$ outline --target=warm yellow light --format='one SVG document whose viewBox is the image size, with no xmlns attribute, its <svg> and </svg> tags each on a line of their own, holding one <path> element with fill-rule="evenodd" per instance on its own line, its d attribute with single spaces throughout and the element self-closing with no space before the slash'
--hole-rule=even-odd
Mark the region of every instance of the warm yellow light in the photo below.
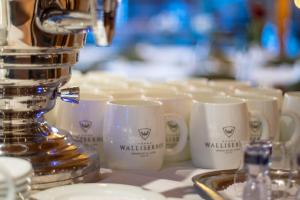
<svg viewBox="0 0 300 200">
<path fill-rule="evenodd" d="M 294 0 L 294 4 L 295 2 L 296 7 L 300 9 L 300 0 Z"/>
</svg>

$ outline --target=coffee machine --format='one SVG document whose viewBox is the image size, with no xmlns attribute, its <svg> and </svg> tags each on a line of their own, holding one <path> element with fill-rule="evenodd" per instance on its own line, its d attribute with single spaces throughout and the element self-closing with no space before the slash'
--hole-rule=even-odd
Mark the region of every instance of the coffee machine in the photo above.
<svg viewBox="0 0 300 200">
<path fill-rule="evenodd" d="M 100 46 L 105 46 L 111 43 L 114 31 L 114 24 L 117 4 L 117 0 L 0 0 L 0 156 L 12 156 L 26 159 L 32 163 L 34 174 L 32 181 L 32 187 L 37 190 L 67 184 L 90 181 L 98 177 L 100 166 L 97 154 L 73 141 L 71 137 L 67 131 L 57 129 L 46 122 L 43 115 L 53 108 L 58 96 L 64 101 L 72 103 L 79 103 L 79 88 L 70 88 L 58 89 L 70 80 L 73 65 L 77 62 L 80 48 L 84 46 L 87 31 L 92 31 L 96 42 Z"/>
</svg>

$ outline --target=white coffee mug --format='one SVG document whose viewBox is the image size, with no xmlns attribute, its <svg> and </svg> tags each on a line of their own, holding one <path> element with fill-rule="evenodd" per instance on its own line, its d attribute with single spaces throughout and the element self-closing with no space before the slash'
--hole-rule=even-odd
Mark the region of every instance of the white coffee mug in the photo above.
<svg viewBox="0 0 300 200">
<path fill-rule="evenodd" d="M 105 160 L 103 150 L 103 134 L 102 136 L 103 128 L 103 124 L 105 108 L 107 101 L 111 100 L 111 97 L 103 94 L 98 94 L 84 93 L 84 92 L 80 94 L 80 100 L 79 104 L 72 104 L 61 101 L 58 106 L 58 110 L 61 110 L 60 114 L 57 117 L 57 127 L 63 129 L 68 130 L 71 134 L 74 140 L 78 141 L 86 145 L 94 147 L 99 154 L 101 164 L 105 164 Z"/>
<path fill-rule="evenodd" d="M 235 94 L 239 94 L 254 95 L 258 95 L 269 96 L 275 98 L 276 98 L 277 102 L 278 109 L 281 110 L 282 104 L 283 99 L 282 92 L 280 89 L 270 88 L 254 87 L 256 88 L 239 88 L 234 90 Z"/>
<path fill-rule="evenodd" d="M 164 93 L 162 94 L 168 93 L 172 94 L 177 93 L 177 91 L 176 87 L 171 85 L 165 84 L 151 84 L 146 87 L 142 88 L 143 94 L 159 94 Z"/>
<path fill-rule="evenodd" d="M 242 144 L 249 141 L 249 118 L 246 103 L 242 100 L 237 98 L 214 96 L 212 97 L 204 97 L 193 100 L 190 123 L 190 144 L 192 160 L 194 166 L 202 168 L 217 169 L 226 169 L 239 167 L 242 156 Z"/>
<path fill-rule="evenodd" d="M 277 105 L 277 99 L 267 96 L 263 96 L 252 94 L 253 95 L 241 94 L 236 94 L 231 97 L 241 98 L 245 101 L 247 105 L 248 111 L 252 113 L 252 116 L 250 120 L 250 141 L 265 140 L 274 140 L 278 133 L 279 121 L 279 113 Z M 257 117 L 258 113 L 263 117 Z"/>
<path fill-rule="evenodd" d="M 266 96 L 262 94 L 254 93 L 243 94 L 239 93 L 234 96 L 244 99 L 246 101 L 248 109 L 250 111 L 262 114 L 269 124 L 269 128 L 264 128 L 266 123 L 261 123 L 255 116 L 251 118 L 250 129 L 252 135 L 258 137 L 255 139 L 272 140 L 270 141 L 285 142 L 286 144 L 286 148 L 289 149 L 297 145 L 300 139 L 300 133 L 299 135 L 300 125 L 300 120 L 296 113 L 297 107 L 296 108 L 297 103 L 295 101 L 295 106 L 290 106 L 292 103 L 291 99 L 297 99 L 292 97 L 292 92 L 290 95 L 288 94 L 285 95 L 285 102 L 281 113 L 277 106 L 278 98 L 273 96 Z M 261 125 L 261 129 L 259 128 Z"/>
<path fill-rule="evenodd" d="M 299 146 L 300 140 L 300 127 L 299 129 L 300 123 L 299 124 L 300 118 L 300 93 L 299 91 L 296 91 L 292 92 L 288 92 L 284 94 L 284 98 L 283 102 L 282 111 L 284 113 L 289 113 L 291 117 L 293 114 L 294 118 L 293 120 L 292 117 L 288 118 L 282 118 L 280 122 L 281 127 L 280 129 L 281 133 L 279 139 L 281 141 L 285 142 L 289 141 L 288 145 L 289 144 L 293 147 Z"/>
<path fill-rule="evenodd" d="M 176 122 L 171 120 L 167 121 L 165 126 L 166 128 L 166 148 L 173 148 L 179 142 L 180 134 L 189 135 L 188 125 L 189 121 L 191 105 L 191 98 L 188 96 L 183 94 L 161 93 L 157 93 L 155 94 L 146 94 L 144 95 L 146 99 L 159 101 L 162 102 L 163 107 L 165 115 L 175 116 L 180 122 L 181 126 Z M 179 152 L 178 154 L 170 156 L 166 156 L 166 161 L 182 161 L 190 159 L 189 143 L 187 142 L 182 152 Z"/>
<path fill-rule="evenodd" d="M 300 91 L 295 91 L 293 92 L 288 92 L 284 94 L 283 106 L 282 110 L 289 110 L 294 112 L 300 116 Z"/>
<path fill-rule="evenodd" d="M 183 150 L 187 141 L 187 135 L 181 134 L 178 144 L 173 149 L 166 149 L 165 143 L 166 139 L 165 122 L 171 120 L 179 124 L 180 128 L 182 125 L 180 119 L 178 119 L 176 115 L 164 115 L 163 107 L 161 102 L 145 100 L 115 100 L 107 103 L 104 121 L 103 137 L 104 145 L 104 150 L 108 165 L 110 168 L 119 169 L 134 169 L 157 170 L 161 168 L 165 155 L 173 155 L 177 154 Z"/>
</svg>

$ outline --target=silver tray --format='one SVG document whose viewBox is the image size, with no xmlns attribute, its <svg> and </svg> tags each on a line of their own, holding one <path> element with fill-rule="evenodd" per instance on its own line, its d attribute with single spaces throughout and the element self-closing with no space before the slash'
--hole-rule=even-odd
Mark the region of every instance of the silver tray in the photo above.
<svg viewBox="0 0 300 200">
<path fill-rule="evenodd" d="M 192 178 L 194 185 L 198 190 L 201 197 L 207 200 L 228 200 L 218 192 L 225 189 L 234 183 L 234 177 L 236 172 L 235 168 L 231 170 L 222 170 L 205 173 L 197 175 Z M 284 182 L 282 181 L 288 182 L 288 179 L 291 187 L 294 185 L 299 185 L 300 181 L 300 177 L 298 173 L 291 173 L 287 171 L 281 170 L 272 170 L 271 169 L 270 174 L 272 181 L 279 182 Z M 239 182 L 244 182 L 245 180 L 245 174 L 239 173 L 237 180 Z"/>
</svg>

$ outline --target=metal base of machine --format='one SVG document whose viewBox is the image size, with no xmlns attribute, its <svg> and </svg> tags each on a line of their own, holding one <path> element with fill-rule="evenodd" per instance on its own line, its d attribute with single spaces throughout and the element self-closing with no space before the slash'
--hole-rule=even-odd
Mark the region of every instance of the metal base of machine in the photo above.
<svg viewBox="0 0 300 200">
<path fill-rule="evenodd" d="M 84 147 L 72 140 L 72 139 L 69 133 L 65 131 L 57 129 L 46 124 L 39 127 L 40 134 L 35 134 L 30 137 L 21 137 L 5 138 L 3 143 L 0 146 L 0 151 L 2 156 L 13 156 L 25 159 L 31 162 L 34 170 L 34 174 L 32 180 L 32 190 L 40 190 L 63 185 L 84 182 L 94 182 L 100 179 L 100 163 L 98 154 L 91 149 Z"/>
</svg>

